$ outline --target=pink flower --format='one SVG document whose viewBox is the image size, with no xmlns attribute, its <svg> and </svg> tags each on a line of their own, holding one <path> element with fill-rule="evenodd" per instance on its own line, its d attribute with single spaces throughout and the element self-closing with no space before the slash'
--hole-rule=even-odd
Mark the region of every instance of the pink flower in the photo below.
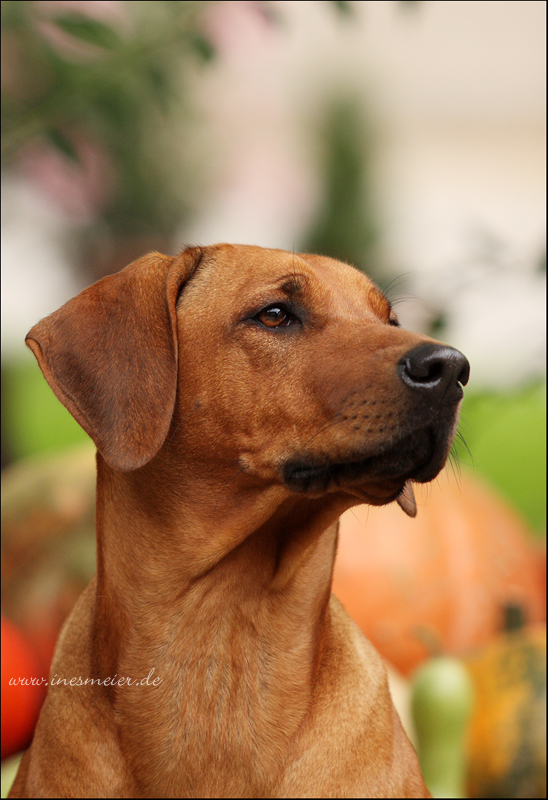
<svg viewBox="0 0 548 800">
<path fill-rule="evenodd" d="M 24 172 L 69 215 L 81 222 L 87 222 L 99 213 L 111 195 L 113 186 L 112 176 L 114 172 L 114 168 L 105 150 L 92 140 L 88 133 L 72 130 L 68 137 L 77 155 L 77 160 L 72 159 L 43 139 L 28 144 L 19 152 L 18 161 Z"/>
</svg>

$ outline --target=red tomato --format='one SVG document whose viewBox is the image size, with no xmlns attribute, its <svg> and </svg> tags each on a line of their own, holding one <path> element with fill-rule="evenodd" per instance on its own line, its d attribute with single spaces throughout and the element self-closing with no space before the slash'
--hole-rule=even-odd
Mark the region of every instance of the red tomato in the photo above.
<svg viewBox="0 0 548 800">
<path fill-rule="evenodd" d="M 45 693 L 47 687 L 42 683 L 41 670 L 36 656 L 19 630 L 2 615 L 1 622 L 1 753 L 2 759 L 16 753 L 28 745 L 31 739 Z M 33 678 L 35 683 L 31 684 Z"/>
</svg>

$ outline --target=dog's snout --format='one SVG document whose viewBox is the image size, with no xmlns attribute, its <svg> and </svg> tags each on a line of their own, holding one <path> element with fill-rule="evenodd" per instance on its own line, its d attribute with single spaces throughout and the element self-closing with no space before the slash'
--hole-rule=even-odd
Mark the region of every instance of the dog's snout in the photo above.
<svg viewBox="0 0 548 800">
<path fill-rule="evenodd" d="M 420 345 L 409 352 L 399 361 L 400 376 L 404 383 L 413 389 L 425 390 L 443 395 L 449 386 L 464 386 L 468 382 L 470 369 L 469 362 L 461 352 L 448 346 L 428 343 Z"/>
</svg>

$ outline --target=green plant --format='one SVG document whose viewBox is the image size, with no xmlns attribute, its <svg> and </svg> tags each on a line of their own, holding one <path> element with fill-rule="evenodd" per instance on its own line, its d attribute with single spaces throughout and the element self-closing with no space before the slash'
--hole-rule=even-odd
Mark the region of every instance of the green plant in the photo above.
<svg viewBox="0 0 548 800">
<path fill-rule="evenodd" d="M 208 2 L 147 2 L 111 3 L 109 13 L 101 12 L 100 4 L 82 2 L 80 9 L 63 5 L 8 1 L 2 3 L 2 36 L 6 62 L 2 96 L 2 163 L 13 167 L 31 147 L 40 147 L 86 172 L 86 156 L 90 146 L 99 154 L 103 185 L 95 198 L 96 222 L 116 235 L 150 232 L 169 235 L 182 220 L 189 204 L 192 171 L 182 155 L 181 137 L 184 126 L 172 125 L 190 115 L 188 79 L 196 65 L 211 60 L 215 49 L 202 31 L 200 19 Z"/>
</svg>

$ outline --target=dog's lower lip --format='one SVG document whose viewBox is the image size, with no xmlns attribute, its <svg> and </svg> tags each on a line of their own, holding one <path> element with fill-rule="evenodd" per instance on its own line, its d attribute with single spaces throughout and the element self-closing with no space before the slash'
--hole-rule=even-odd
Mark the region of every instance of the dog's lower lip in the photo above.
<svg viewBox="0 0 548 800">
<path fill-rule="evenodd" d="M 342 473 L 346 473 L 347 480 L 351 478 L 350 472 L 355 473 L 356 477 L 367 470 L 367 462 L 371 460 L 367 458 L 360 461 L 338 463 L 312 464 L 290 462 L 283 467 L 283 479 L 288 487 L 298 491 L 321 490 L 326 490 L 331 483 L 335 481 L 339 484 Z"/>
<path fill-rule="evenodd" d="M 357 458 L 342 462 L 331 462 L 326 458 L 323 464 L 317 459 L 288 460 L 282 467 L 281 471 L 283 483 L 293 491 L 304 492 L 324 492 L 334 485 L 342 487 L 354 485 L 363 478 L 375 481 L 404 482 L 410 478 L 418 482 L 428 482 L 436 476 L 441 468 L 444 458 L 443 437 L 437 437 L 433 430 L 425 429 L 412 437 L 414 446 L 412 448 L 407 441 L 403 441 L 387 450 L 372 454 L 364 458 Z"/>
<path fill-rule="evenodd" d="M 312 464 L 290 462 L 283 467 L 282 474 L 285 485 L 293 491 L 304 492 L 326 492 L 330 486 L 334 484 L 341 486 L 353 483 L 368 471 L 368 463 L 371 459 L 367 458 L 360 461 L 338 463 Z"/>
<path fill-rule="evenodd" d="M 363 461 L 355 462 L 349 461 L 336 464 L 321 466 L 298 466 L 294 468 L 289 467 L 288 472 L 292 479 L 297 480 L 305 480 L 324 473 L 325 471 L 336 468 L 345 469 L 351 466 L 366 468 L 366 462 L 370 459 L 364 459 Z"/>
</svg>

